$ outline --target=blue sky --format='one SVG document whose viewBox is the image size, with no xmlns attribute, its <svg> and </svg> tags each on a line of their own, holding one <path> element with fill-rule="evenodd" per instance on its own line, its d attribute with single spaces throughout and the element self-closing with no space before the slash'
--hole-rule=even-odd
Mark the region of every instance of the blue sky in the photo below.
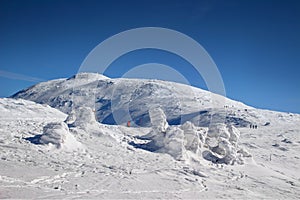
<svg viewBox="0 0 300 200">
<path fill-rule="evenodd" d="M 227 96 L 255 107 L 283 111 L 300 113 L 300 36 L 300 1 L 282 0 L 236 0 L 178 1 L 174 0 L 106 1 L 46 0 L 23 0 L 19 1 L 9 0 L 0 0 L 0 96 L 5 97 L 40 81 L 71 76 L 77 72 L 83 60 L 94 47 L 107 38 L 122 31 L 134 28 L 152 26 L 173 29 L 181 32 L 191 37 L 197 41 L 206 49 L 217 65 L 224 80 Z M 172 54 L 157 50 L 140 50 L 121 57 L 113 63 L 105 74 L 112 77 L 118 77 L 134 66 L 152 62 L 160 63 L 171 66 L 185 66 L 179 71 L 190 79 L 192 84 L 199 87 L 206 88 L 201 77 L 196 77 L 188 63 Z"/>
</svg>

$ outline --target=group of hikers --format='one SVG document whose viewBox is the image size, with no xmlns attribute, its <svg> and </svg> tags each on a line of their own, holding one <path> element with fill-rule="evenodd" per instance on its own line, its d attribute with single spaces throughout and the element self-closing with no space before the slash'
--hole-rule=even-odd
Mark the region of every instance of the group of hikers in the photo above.
<svg viewBox="0 0 300 200">
<path fill-rule="evenodd" d="M 252 128 L 253 129 L 257 129 L 257 125 L 250 124 L 250 130 Z"/>
</svg>

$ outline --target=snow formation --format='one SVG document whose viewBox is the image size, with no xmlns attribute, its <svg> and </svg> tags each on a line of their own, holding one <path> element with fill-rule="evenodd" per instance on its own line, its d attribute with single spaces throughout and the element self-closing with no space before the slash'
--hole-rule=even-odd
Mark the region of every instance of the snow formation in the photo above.
<svg viewBox="0 0 300 200">
<path fill-rule="evenodd" d="M 167 122 L 165 114 L 161 108 L 154 108 L 149 111 L 150 118 L 152 125 L 152 131 L 143 138 L 151 140 L 146 146 L 145 148 L 153 151 L 166 153 L 178 160 L 188 160 L 189 155 L 193 155 L 193 159 L 201 160 L 202 155 L 207 160 L 217 163 L 233 164 L 236 162 L 243 165 L 243 158 L 241 157 L 252 156 L 244 150 L 240 149 L 238 142 L 240 135 L 240 133 L 238 129 L 231 125 L 221 124 L 215 124 L 208 128 L 203 128 L 197 127 L 189 121 L 179 126 L 169 126 Z"/>
<path fill-rule="evenodd" d="M 85 128 L 85 127 L 91 125 L 96 124 L 98 123 L 95 118 L 95 112 L 89 107 L 79 107 L 76 111 L 74 110 L 72 111 L 66 120 L 66 122 L 72 126 L 76 127 Z"/>
<path fill-rule="evenodd" d="M 74 136 L 70 133 L 69 129 L 66 123 L 62 122 L 58 122 L 54 123 L 50 123 L 46 125 L 43 129 L 43 134 L 39 137 L 37 142 L 43 145 L 47 145 L 51 148 L 53 147 L 57 149 L 62 149 L 68 151 L 78 150 L 83 149 L 83 147 L 81 143 L 76 140 Z"/>
</svg>

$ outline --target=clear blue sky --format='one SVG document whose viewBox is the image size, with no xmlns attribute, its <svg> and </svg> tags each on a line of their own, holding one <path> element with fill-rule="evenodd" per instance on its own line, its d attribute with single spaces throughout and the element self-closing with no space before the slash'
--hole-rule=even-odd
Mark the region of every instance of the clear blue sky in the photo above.
<svg viewBox="0 0 300 200">
<path fill-rule="evenodd" d="M 140 27 L 155 26 L 173 29 L 181 32 L 197 40 L 209 53 L 216 63 L 224 80 L 227 96 L 233 99 L 241 101 L 249 105 L 261 108 L 300 113 L 300 1 L 282 0 L 209 0 L 205 1 L 195 0 L 184 1 L 170 0 L 111 1 L 41 0 L 23 0 L 19 1 L 11 0 L 0 0 L 0 97 L 8 96 L 41 80 L 49 80 L 62 77 L 69 77 L 76 73 L 82 61 L 93 48 L 108 37 L 125 30 Z M 122 57 L 112 64 L 106 75 L 113 77 L 120 76 L 134 65 L 152 62 L 156 62 L 168 65 L 185 65 L 188 70 L 188 64 L 173 55 L 160 51 L 143 50 L 131 53 Z M 192 84 L 204 88 L 206 87 L 198 77 L 194 77 Z M 193 77 L 192 70 L 181 71 L 184 75 Z"/>
</svg>

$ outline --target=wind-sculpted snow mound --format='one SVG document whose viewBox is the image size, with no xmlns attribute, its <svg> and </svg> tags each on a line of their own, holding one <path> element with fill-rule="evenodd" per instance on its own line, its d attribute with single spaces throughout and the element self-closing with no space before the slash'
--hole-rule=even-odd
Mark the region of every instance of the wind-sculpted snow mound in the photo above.
<svg viewBox="0 0 300 200">
<path fill-rule="evenodd" d="M 202 158 L 216 163 L 233 164 L 236 162 L 239 164 L 243 164 L 243 157 L 250 157 L 251 155 L 245 150 L 239 147 L 238 142 L 240 135 L 239 130 L 232 125 L 220 124 L 211 125 L 211 128 L 205 128 L 197 127 L 189 121 L 179 126 L 169 126 L 166 120 L 166 117 L 161 108 L 150 109 L 149 113 L 152 125 L 152 129 L 151 132 L 142 138 L 151 140 L 142 148 L 157 152 L 166 153 L 178 160 L 187 160 L 190 158 L 201 160 Z"/>
<path fill-rule="evenodd" d="M 78 151 L 84 152 L 87 147 L 81 144 L 82 138 L 89 137 L 93 137 L 98 138 L 105 135 L 105 137 L 102 137 L 104 143 L 108 141 L 120 141 L 125 136 L 119 132 L 117 127 L 116 131 L 112 132 L 111 129 L 102 124 L 101 124 L 96 121 L 94 112 L 91 108 L 87 107 L 81 107 L 76 110 L 73 110 L 67 117 L 64 121 L 49 123 L 45 126 L 43 128 L 42 134 L 36 135 L 25 139 L 36 145 L 41 145 L 45 146 L 49 150 Z"/>
<path fill-rule="evenodd" d="M 27 139 L 32 142 L 39 145 L 43 145 L 47 146 L 50 150 L 61 149 L 66 151 L 83 150 L 84 148 L 82 144 L 76 140 L 76 139 L 69 130 L 69 129 L 66 123 L 62 122 L 54 122 L 46 125 L 43 129 L 43 134 L 39 135 Z"/>
</svg>

